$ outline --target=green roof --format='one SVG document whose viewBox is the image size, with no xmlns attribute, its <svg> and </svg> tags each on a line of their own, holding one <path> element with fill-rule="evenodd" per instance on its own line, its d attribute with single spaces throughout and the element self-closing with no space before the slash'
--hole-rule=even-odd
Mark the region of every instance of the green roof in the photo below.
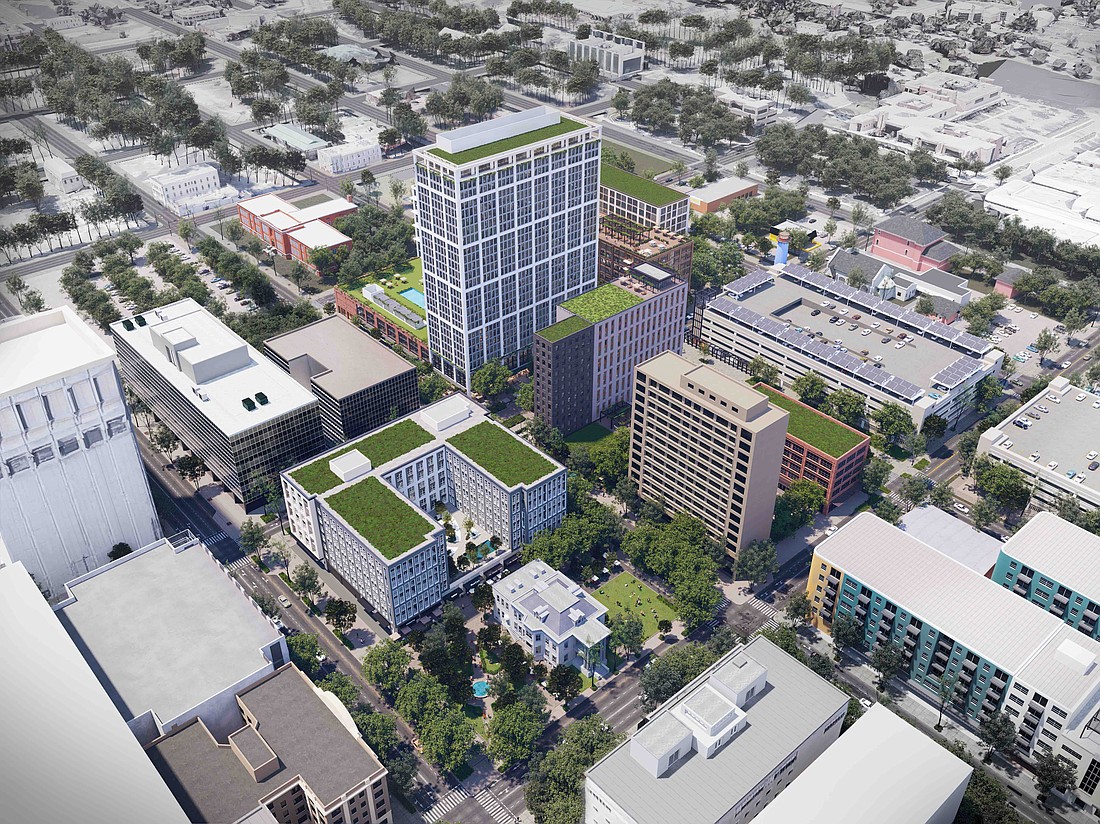
<svg viewBox="0 0 1100 824">
<path fill-rule="evenodd" d="M 657 207 L 664 206 L 688 197 L 682 193 L 648 179 L 635 175 L 604 162 L 601 166 L 601 184 L 615 190 Z"/>
<path fill-rule="evenodd" d="M 531 131 L 478 146 L 452 154 L 438 148 L 429 149 L 429 153 L 456 165 L 461 165 L 493 155 L 517 149 L 523 146 L 563 135 L 586 127 L 586 124 L 562 116 L 559 123 L 537 129 Z"/>
<path fill-rule="evenodd" d="M 424 542 L 426 538 L 436 527 L 427 517 L 408 504 L 376 477 L 371 476 L 325 499 L 329 506 L 386 558 L 392 560 Z"/>
<path fill-rule="evenodd" d="M 615 284 L 605 284 L 565 302 L 561 306 L 592 323 L 600 322 L 643 302 L 643 298 Z"/>
<path fill-rule="evenodd" d="M 767 384 L 757 383 L 755 388 L 767 396 L 769 401 L 775 406 L 789 412 L 789 417 L 787 430 L 790 435 L 834 457 L 842 456 L 862 442 L 866 436 L 852 430 L 825 414 L 808 407 L 778 392 Z"/>
<path fill-rule="evenodd" d="M 556 342 L 567 336 L 586 328 L 590 327 L 592 324 L 583 318 L 574 315 L 535 332 L 541 337 L 550 342 Z"/>
<path fill-rule="evenodd" d="M 326 455 L 290 473 L 291 477 L 301 485 L 307 493 L 321 494 L 341 484 L 340 480 L 329 468 L 329 461 L 356 449 L 371 461 L 372 467 L 378 467 L 431 441 L 435 438 L 413 420 L 404 420 Z"/>
<path fill-rule="evenodd" d="M 490 421 L 485 421 L 450 438 L 448 443 L 508 487 L 523 483 L 532 483 L 552 472 L 556 468 L 551 461 L 513 435 Z"/>
</svg>

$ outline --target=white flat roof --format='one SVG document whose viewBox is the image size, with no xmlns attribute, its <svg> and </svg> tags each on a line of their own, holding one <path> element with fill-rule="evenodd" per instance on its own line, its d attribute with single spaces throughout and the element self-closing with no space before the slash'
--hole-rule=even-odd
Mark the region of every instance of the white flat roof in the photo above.
<svg viewBox="0 0 1100 824">
<path fill-rule="evenodd" d="M 17 316 L 0 322 L 0 395 L 14 394 L 45 381 L 52 380 L 114 360 L 113 349 L 67 306 L 28 316 Z"/>
<path fill-rule="evenodd" d="M 926 504 L 907 513 L 901 519 L 899 527 L 909 534 L 982 575 L 988 574 L 994 567 L 1002 547 L 1001 541 L 977 529 L 965 521 L 930 504 Z"/>
<path fill-rule="evenodd" d="M 218 177 L 218 169 L 211 164 L 207 163 L 197 163 L 189 166 L 176 168 L 149 178 L 150 181 L 155 181 L 163 185 L 173 183 L 177 183 L 188 180 L 213 176 Z"/>
<path fill-rule="evenodd" d="M 1100 537 L 1064 520 L 1051 512 L 1041 511 L 1034 516 L 1003 547 L 1005 554 L 1063 585 L 1100 603 Z"/>
<path fill-rule="evenodd" d="M 755 824 L 837 824 L 881 824 L 888 809 L 890 821 L 911 824 L 951 820 L 973 771 L 970 766 L 880 704 L 876 704 L 807 768 L 754 818 Z M 954 807 L 945 815 L 939 811 L 948 800 Z"/>
<path fill-rule="evenodd" d="M 435 147 L 452 154 L 507 138 L 537 130 L 561 122 L 561 112 L 542 105 L 533 108 L 501 116 L 491 120 L 451 130 L 437 135 Z"/>
<path fill-rule="evenodd" d="M 181 824 L 189 821 L 177 802 L 21 563 L 0 568 L 0 624 L 9 630 L 0 634 L 0 656 L 23 675 L 15 676 L 11 669 L 0 681 L 0 722 L 7 754 L 0 775 L 0 795 L 4 800 L 3 817 L 12 822 L 87 822 L 91 824 L 115 824 L 121 820 Z M 130 622 L 114 613 L 116 627 L 122 629 Z"/>
<path fill-rule="evenodd" d="M 128 331 L 121 320 L 111 325 L 113 335 L 124 340 L 147 362 L 175 387 L 186 401 L 193 404 L 221 430 L 231 436 L 250 429 L 293 411 L 317 402 L 313 394 L 275 364 L 252 347 L 193 300 L 188 298 L 143 314 L 146 326 L 135 325 Z M 181 351 L 194 359 L 200 354 L 206 363 L 214 364 L 210 378 L 197 383 L 169 360 L 154 339 L 154 330 L 159 335 L 177 335 L 181 332 L 194 338 L 198 345 Z M 230 371 L 217 373 L 218 358 L 234 352 L 237 356 Z M 248 411 L 241 401 L 246 398 L 255 399 L 257 393 L 263 393 L 270 402 Z M 200 390 L 207 399 L 203 400 L 195 390 Z"/>
<path fill-rule="evenodd" d="M 43 162 L 43 168 L 48 172 L 52 171 L 55 174 L 60 177 L 75 175 L 77 171 L 65 160 L 58 157 L 48 157 Z"/>
<path fill-rule="evenodd" d="M 754 186 L 759 187 L 760 183 L 751 179 L 738 177 L 730 177 L 719 180 L 694 190 L 689 194 L 692 198 L 709 201 L 742 191 Z"/>
<path fill-rule="evenodd" d="M 312 220 L 299 228 L 291 230 L 288 235 L 310 249 L 322 247 L 328 248 L 349 241 L 349 237 L 328 224 L 320 220 Z"/>
</svg>

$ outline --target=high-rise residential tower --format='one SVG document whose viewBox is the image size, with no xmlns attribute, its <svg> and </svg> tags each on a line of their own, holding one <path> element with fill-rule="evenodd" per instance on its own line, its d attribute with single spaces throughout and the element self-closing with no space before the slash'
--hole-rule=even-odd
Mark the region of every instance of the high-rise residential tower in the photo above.
<svg viewBox="0 0 1100 824">
<path fill-rule="evenodd" d="M 535 331 L 552 323 L 556 305 L 596 286 L 601 128 L 543 106 L 439 134 L 434 145 L 415 151 L 417 238 L 422 256 L 429 342 L 433 363 L 446 376 L 469 390 L 472 374 L 486 362 L 499 357 L 514 366 L 524 359 Z"/>
<path fill-rule="evenodd" d="M 105 563 L 114 544 L 122 542 L 138 548 L 160 537 L 160 529 L 110 346 L 67 307 L 0 322 L 0 564 L 21 561 L 38 582 L 56 595 L 62 591 L 65 582 Z"/>
</svg>

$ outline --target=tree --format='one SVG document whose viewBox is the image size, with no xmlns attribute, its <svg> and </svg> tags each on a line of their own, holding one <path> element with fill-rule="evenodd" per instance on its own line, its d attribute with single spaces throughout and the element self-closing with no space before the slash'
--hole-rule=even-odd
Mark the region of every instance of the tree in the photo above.
<svg viewBox="0 0 1100 824">
<path fill-rule="evenodd" d="M 1072 765 L 1048 749 L 1034 761 L 1033 766 L 1036 787 L 1040 798 L 1044 798 L 1055 788 L 1062 789 L 1075 788 L 1077 784 L 1076 771 Z"/>
<path fill-rule="evenodd" d="M 660 619 L 658 622 L 658 632 L 662 634 L 666 634 L 672 631 L 672 624 L 671 620 L 667 619 Z"/>
<path fill-rule="evenodd" d="M 989 409 L 1001 396 L 1003 392 L 1001 385 L 997 378 L 992 375 L 986 375 L 975 385 L 974 398 L 974 405 L 979 410 Z"/>
<path fill-rule="evenodd" d="M 904 407 L 889 401 L 870 414 L 871 419 L 878 424 L 879 432 L 889 442 L 894 443 L 911 434 L 916 430 L 910 414 Z"/>
<path fill-rule="evenodd" d="M 785 616 L 787 620 L 796 625 L 804 624 L 809 618 L 811 613 L 810 602 L 805 592 L 800 591 L 791 597 L 788 601 L 785 608 Z"/>
<path fill-rule="evenodd" d="M 360 690 L 351 677 L 342 672 L 333 671 L 318 683 L 318 687 L 335 695 L 348 710 L 355 710 L 360 704 Z"/>
<path fill-rule="evenodd" d="M 989 498 L 980 498 L 971 508 L 970 516 L 973 523 L 978 529 L 983 529 L 988 526 L 999 518 L 999 505 L 995 499 Z"/>
<path fill-rule="evenodd" d="M 643 708 L 648 711 L 668 700 L 686 684 L 695 678 L 717 659 L 705 646 L 694 642 L 689 642 L 678 646 L 658 657 L 652 659 L 643 671 L 640 680 Z"/>
<path fill-rule="evenodd" d="M 792 382 L 791 387 L 798 395 L 800 400 L 804 403 L 815 408 L 820 407 L 825 400 L 828 393 L 828 386 L 824 379 L 811 369 Z"/>
<path fill-rule="evenodd" d="M 465 760 L 467 754 L 474 741 L 474 733 L 472 728 L 467 722 L 461 709 L 451 707 L 428 716 L 418 728 L 420 739 L 424 754 L 429 760 L 445 770 L 453 771 L 459 768 Z"/>
<path fill-rule="evenodd" d="M 108 555 L 109 560 L 113 561 L 132 553 L 133 550 L 129 544 L 125 542 L 120 542 L 115 544 L 109 552 Z"/>
<path fill-rule="evenodd" d="M 942 731 L 942 723 L 943 713 L 946 705 L 954 697 L 956 685 L 959 678 L 958 673 L 949 676 L 945 673 L 941 678 L 937 688 L 937 696 L 939 699 L 939 711 L 938 718 L 935 728 L 938 731 Z"/>
<path fill-rule="evenodd" d="M 1045 356 L 1056 349 L 1059 344 L 1057 336 L 1051 330 L 1044 328 L 1038 335 L 1033 344 L 1040 358 L 1040 362 L 1045 359 Z"/>
<path fill-rule="evenodd" d="M 846 279 L 847 285 L 854 289 L 859 290 L 868 285 L 870 281 L 867 275 L 859 266 L 855 266 L 850 271 Z"/>
<path fill-rule="evenodd" d="M 762 356 L 757 356 L 749 363 L 749 373 L 754 382 L 764 382 L 776 388 L 782 388 L 779 369 L 774 366 Z"/>
<path fill-rule="evenodd" d="M 476 371 L 472 377 L 471 384 L 472 390 L 486 397 L 493 397 L 503 392 L 507 387 L 511 373 L 501 360 L 496 359 L 488 362 Z"/>
<path fill-rule="evenodd" d="M 247 555 L 261 555 L 271 544 L 269 537 L 265 534 L 263 525 L 252 518 L 248 518 L 241 523 L 239 544 L 243 552 Z"/>
<path fill-rule="evenodd" d="M 912 476 L 904 479 L 900 486 L 899 493 L 901 497 L 909 509 L 919 506 L 927 499 L 929 493 L 928 489 L 927 480 L 922 476 Z"/>
<path fill-rule="evenodd" d="M 522 646 L 513 642 L 506 645 L 500 655 L 500 659 L 502 670 L 514 685 L 521 685 L 528 674 L 529 666 L 527 655 Z"/>
<path fill-rule="evenodd" d="M 899 644 L 892 642 L 885 644 L 879 644 L 872 650 L 869 663 L 871 667 L 879 673 L 877 688 L 879 692 L 884 692 L 891 678 L 900 673 L 905 665 L 904 651 Z"/>
<path fill-rule="evenodd" d="M 297 634 L 289 637 L 286 642 L 292 661 L 296 667 L 312 679 L 319 669 L 318 657 L 321 653 L 320 647 L 317 636 L 309 634 Z"/>
<path fill-rule="evenodd" d="M 493 591 L 491 586 L 487 584 L 482 584 L 475 589 L 472 598 L 472 603 L 475 609 L 483 612 L 487 612 L 493 608 L 494 600 Z"/>
<path fill-rule="evenodd" d="M 916 303 L 914 310 L 921 315 L 930 316 L 934 314 L 935 310 L 935 306 L 932 297 L 926 294 L 921 294 Z"/>
<path fill-rule="evenodd" d="M 279 611 L 279 606 L 274 596 L 264 593 L 254 593 L 251 597 L 263 614 L 270 618 L 278 617 Z"/>
<path fill-rule="evenodd" d="M 758 540 L 753 541 L 737 554 L 735 575 L 740 580 L 749 580 L 752 585 L 765 583 L 770 575 L 778 570 L 777 556 L 775 545 L 769 540 Z"/>
<path fill-rule="evenodd" d="M 994 175 L 998 182 L 1002 184 L 1013 174 L 1012 166 L 1006 163 L 1004 164 L 998 165 L 994 171 Z"/>
<path fill-rule="evenodd" d="M 637 654 L 641 649 L 645 639 L 644 634 L 644 625 L 641 619 L 632 613 L 625 613 L 615 616 L 611 622 L 611 633 L 610 640 L 613 648 L 623 650 L 629 654 Z"/>
<path fill-rule="evenodd" d="M 922 424 L 920 432 L 930 439 L 937 439 L 943 437 L 947 430 L 948 426 L 947 420 L 938 414 L 932 414 L 925 418 Z"/>
<path fill-rule="evenodd" d="M 185 454 L 176 459 L 175 466 L 181 477 L 195 484 L 197 491 L 198 487 L 198 482 L 207 474 L 207 468 L 202 458 L 194 454 Z"/>
<path fill-rule="evenodd" d="M 946 511 L 951 509 L 954 503 L 954 495 L 950 486 L 946 483 L 941 483 L 933 486 L 929 492 L 929 503 L 936 507 Z"/>
<path fill-rule="evenodd" d="M 1066 332 L 1067 340 L 1072 339 L 1075 334 L 1083 329 L 1088 325 L 1089 321 L 1088 315 L 1084 312 L 1074 307 L 1062 317 L 1062 324 Z M 1007 358 L 1006 361 L 1011 362 Z"/>
<path fill-rule="evenodd" d="M 326 619 L 336 632 L 343 634 L 350 630 L 354 624 L 357 616 L 356 606 L 352 601 L 336 598 L 330 598 L 326 604 L 324 615 Z"/>
<path fill-rule="evenodd" d="M 408 680 L 409 668 L 412 658 L 411 654 L 405 646 L 391 639 L 387 639 L 380 644 L 373 646 L 364 657 L 361 671 L 364 678 L 370 683 L 375 686 L 392 702 L 397 694 Z"/>
<path fill-rule="evenodd" d="M 447 690 L 434 676 L 418 671 L 398 690 L 394 704 L 396 711 L 408 722 L 419 729 L 427 720 L 439 714 L 449 701 Z"/>
<path fill-rule="evenodd" d="M 500 769 L 506 769 L 514 764 L 527 761 L 534 753 L 535 747 L 545 728 L 545 715 L 524 703 L 518 701 L 494 713 L 488 728 L 489 745 L 488 752 Z"/>
<path fill-rule="evenodd" d="M 570 665 L 556 665 L 550 672 L 547 681 L 547 689 L 549 693 L 564 704 L 567 703 L 579 694 L 583 686 L 583 682 L 580 673 Z"/>
<path fill-rule="evenodd" d="M 835 657 L 839 662 L 843 649 L 850 647 L 862 647 L 865 637 L 863 626 L 851 614 L 838 614 L 830 627 L 835 653 Z"/>
<path fill-rule="evenodd" d="M 862 428 L 866 414 L 866 401 L 865 397 L 851 390 L 843 388 L 830 393 L 821 407 L 822 411 L 845 424 L 855 428 Z"/>
<path fill-rule="evenodd" d="M 169 456 L 179 447 L 180 443 L 176 435 L 164 424 L 160 424 L 151 434 L 151 443 L 155 449 L 164 455 Z"/>
<path fill-rule="evenodd" d="M 587 770 L 621 741 L 621 736 L 615 733 L 599 715 L 594 714 L 578 720 L 566 727 L 549 751 L 536 754 L 532 759 L 524 781 L 525 802 L 538 824 L 575 824 L 584 818 L 584 799 L 583 795 L 584 775 Z"/>
<path fill-rule="evenodd" d="M 315 599 L 322 591 L 322 586 L 316 569 L 307 563 L 300 563 L 291 573 L 290 577 L 296 591 L 306 598 Z"/>
<path fill-rule="evenodd" d="M 984 761 L 990 761 L 994 752 L 1011 750 L 1015 744 L 1016 730 L 1014 723 L 1005 713 L 999 711 L 988 715 L 980 721 L 978 733 L 979 737 L 988 747 Z"/>
<path fill-rule="evenodd" d="M 197 231 L 195 225 L 191 220 L 181 219 L 177 226 L 177 235 L 190 247 L 191 241 L 195 236 Z"/>
<path fill-rule="evenodd" d="M 900 520 L 903 513 L 898 505 L 894 501 L 889 498 L 882 498 L 873 508 L 873 513 L 881 519 L 892 525 L 896 525 Z"/>
<path fill-rule="evenodd" d="M 523 383 L 516 395 L 516 402 L 519 407 L 525 411 L 529 412 L 533 411 L 535 404 L 534 382 Z"/>
</svg>

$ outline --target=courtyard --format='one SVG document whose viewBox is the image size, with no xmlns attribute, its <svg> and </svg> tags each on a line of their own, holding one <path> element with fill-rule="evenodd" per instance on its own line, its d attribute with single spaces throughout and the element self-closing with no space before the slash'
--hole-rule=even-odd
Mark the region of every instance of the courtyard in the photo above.
<svg viewBox="0 0 1100 824">
<path fill-rule="evenodd" d="M 599 601 L 607 608 L 610 618 L 626 614 L 634 614 L 643 621 L 643 636 L 647 639 L 658 633 L 658 623 L 663 620 L 674 621 L 680 616 L 669 602 L 653 589 L 628 572 L 622 572 L 598 587 L 592 594 Z"/>
</svg>

